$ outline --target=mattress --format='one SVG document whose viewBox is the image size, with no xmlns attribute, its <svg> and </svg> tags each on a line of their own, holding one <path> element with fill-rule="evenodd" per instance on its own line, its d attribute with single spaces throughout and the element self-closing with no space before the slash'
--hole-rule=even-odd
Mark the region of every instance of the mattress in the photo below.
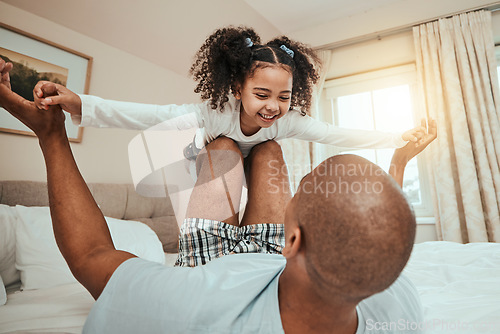
<svg viewBox="0 0 500 334">
<path fill-rule="evenodd" d="M 482 333 L 500 333 L 500 243 L 476 243 L 462 244 L 440 241 L 416 244 L 409 262 L 404 271 L 417 287 L 424 309 L 425 322 L 422 326 L 426 333 L 469 333 L 473 334 Z"/>
</svg>

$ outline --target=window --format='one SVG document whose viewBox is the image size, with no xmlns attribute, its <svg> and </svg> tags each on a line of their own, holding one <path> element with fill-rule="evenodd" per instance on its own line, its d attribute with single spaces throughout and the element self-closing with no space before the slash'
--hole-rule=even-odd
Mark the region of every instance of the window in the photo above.
<svg viewBox="0 0 500 334">
<path fill-rule="evenodd" d="M 500 64 L 500 46 L 499 44 L 495 44 L 495 57 L 496 55 L 497 64 Z M 500 65 L 498 65 L 497 68 L 497 75 L 499 83 L 499 87 L 500 85 Z"/>
<path fill-rule="evenodd" d="M 401 132 L 417 126 L 425 115 L 418 103 L 416 85 L 416 67 L 412 64 L 330 80 L 325 83 L 323 106 L 323 119 L 340 127 L 389 132 Z M 427 176 L 422 154 L 410 161 L 405 171 L 403 188 L 418 217 L 429 217 L 433 215 Z M 333 154 L 346 153 L 351 153 L 359 155 L 377 164 L 388 171 L 394 149 L 351 149 L 347 150 L 323 146 L 320 158 L 321 160 Z"/>
</svg>

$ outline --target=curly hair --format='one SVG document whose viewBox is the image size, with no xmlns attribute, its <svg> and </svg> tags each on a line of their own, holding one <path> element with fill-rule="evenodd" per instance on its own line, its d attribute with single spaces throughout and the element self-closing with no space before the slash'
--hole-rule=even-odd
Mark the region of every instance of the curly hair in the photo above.
<svg viewBox="0 0 500 334">
<path fill-rule="evenodd" d="M 261 46 L 259 37 L 252 28 L 242 27 L 225 27 L 217 30 L 207 38 L 196 54 L 194 62 L 190 69 L 190 74 L 198 83 L 195 89 L 195 93 L 200 93 L 203 100 L 210 100 L 211 107 L 222 111 L 225 104 L 229 100 L 228 95 L 236 90 L 236 87 L 243 85 L 246 78 L 251 77 L 257 69 L 274 64 L 281 66 L 293 75 L 293 84 L 290 108 L 299 108 L 303 115 L 309 112 L 311 104 L 313 86 L 319 80 L 320 60 L 312 49 L 301 43 L 293 41 L 285 36 L 278 37 Z M 289 50 L 293 51 L 293 56 L 286 52 L 282 46 Z"/>
</svg>

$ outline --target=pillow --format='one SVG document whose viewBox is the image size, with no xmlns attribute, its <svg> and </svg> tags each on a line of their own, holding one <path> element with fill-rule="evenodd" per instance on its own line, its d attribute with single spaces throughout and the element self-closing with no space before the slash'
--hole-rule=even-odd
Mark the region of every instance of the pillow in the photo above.
<svg viewBox="0 0 500 334">
<path fill-rule="evenodd" d="M 55 240 L 51 222 L 50 211 L 48 207 L 26 207 L 18 205 L 16 209 L 18 214 L 18 221 L 16 231 L 16 266 L 20 272 L 22 289 L 35 289 L 46 288 L 69 283 L 76 281 L 60 252 Z M 155 233 L 147 226 L 141 223 L 133 221 L 128 221 L 105 217 L 116 249 L 127 251 L 144 259 L 164 264 L 165 259 L 161 243 Z"/>
<path fill-rule="evenodd" d="M 7 285 L 19 281 L 20 277 L 19 273 L 15 266 L 15 230 L 17 218 L 17 213 L 15 207 L 0 204 L 0 275 L 3 279 L 3 285 Z"/>
<path fill-rule="evenodd" d="M 0 274 L 0 306 L 6 304 L 7 299 L 5 287 L 2 278 Z"/>
</svg>

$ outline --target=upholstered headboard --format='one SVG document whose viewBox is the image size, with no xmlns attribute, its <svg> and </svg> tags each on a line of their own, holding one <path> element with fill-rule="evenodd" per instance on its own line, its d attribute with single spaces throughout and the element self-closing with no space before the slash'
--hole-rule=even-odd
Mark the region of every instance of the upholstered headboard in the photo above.
<svg viewBox="0 0 500 334">
<path fill-rule="evenodd" d="M 151 198 L 143 197 L 137 194 L 132 185 L 120 184 L 93 183 L 88 185 L 97 203 L 105 216 L 127 220 L 133 220 L 140 221 L 148 225 L 158 236 L 163 245 L 164 252 L 176 253 L 178 248 L 178 235 L 179 231 L 174 212 L 171 202 L 169 198 Z M 49 206 L 48 197 L 47 184 L 44 182 L 26 181 L 0 181 L 0 204 L 10 205 L 39 206 Z"/>
</svg>

